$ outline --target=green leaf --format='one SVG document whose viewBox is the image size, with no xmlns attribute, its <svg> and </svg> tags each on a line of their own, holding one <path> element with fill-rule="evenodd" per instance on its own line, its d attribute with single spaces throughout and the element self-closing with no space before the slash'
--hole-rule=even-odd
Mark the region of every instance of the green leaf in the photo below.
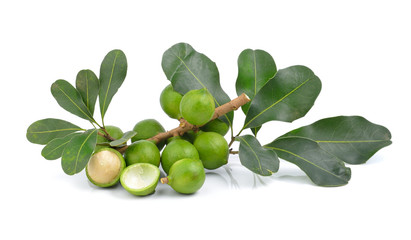
<svg viewBox="0 0 411 240">
<path fill-rule="evenodd" d="M 246 135 L 242 136 L 239 136 L 235 138 L 240 141 L 239 153 L 239 157 L 242 164 L 243 165 L 253 172 L 263 176 L 269 176 L 278 171 L 279 167 L 279 160 L 276 153 L 269 149 L 263 148 L 255 137 L 251 135 Z"/>
<path fill-rule="evenodd" d="M 269 144 L 264 146 L 275 151 L 278 155 L 281 158 L 295 164 L 306 173 L 311 180 L 316 184 L 322 186 L 339 186 L 347 184 L 351 176 L 351 172 L 350 168 L 345 167 L 344 162 L 339 159 L 335 156 L 322 149 L 315 141 L 306 138 L 296 137 L 286 137 L 277 139 Z"/>
<path fill-rule="evenodd" d="M 70 142 L 72 138 L 81 134 L 82 133 L 73 133 L 61 138 L 57 138 L 50 141 L 43 149 L 41 153 L 44 158 L 48 160 L 54 160 L 60 158 L 66 145 Z"/>
<path fill-rule="evenodd" d="M 73 175 L 82 171 L 85 167 L 95 148 L 97 140 L 97 129 L 91 129 L 78 136 L 73 137 L 69 143 L 66 146 L 62 154 L 62 167 L 65 173 L 69 175 Z"/>
<path fill-rule="evenodd" d="M 259 127 L 251 128 L 250 129 L 254 135 L 256 138 L 257 136 L 258 131 L 262 128 L 261 127 L 260 125 Z"/>
<path fill-rule="evenodd" d="M 310 125 L 296 129 L 284 135 L 284 136 L 297 136 L 309 138 L 317 142 L 320 146 L 320 147 L 344 161 L 351 164 L 359 164 L 364 163 L 380 149 L 391 144 L 391 133 L 387 128 L 370 122 L 361 116 L 339 116 L 320 120 Z"/>
<path fill-rule="evenodd" d="M 321 81 L 310 69 L 304 66 L 292 66 L 278 71 L 276 75 L 263 86 L 251 102 L 250 108 L 247 113 L 244 128 L 251 128 L 260 126 L 266 122 L 274 120 L 290 122 L 302 117 L 310 110 L 321 90 Z"/>
<path fill-rule="evenodd" d="M 127 72 L 127 60 L 125 54 L 120 50 L 112 50 L 106 55 L 101 64 L 100 71 L 100 84 L 99 99 L 101 116 L 104 121 L 104 116 L 113 97 L 116 93 L 122 84 L 125 79 Z"/>
<path fill-rule="evenodd" d="M 239 97 L 243 92 L 252 100 L 262 87 L 272 78 L 273 78 L 277 71 L 276 65 L 273 59 L 270 54 L 262 50 L 257 50 L 247 49 L 242 51 L 238 59 L 238 75 L 236 83 L 236 90 Z M 249 108 L 250 102 L 242 106 L 242 111 L 246 114 Z"/>
<path fill-rule="evenodd" d="M 76 87 L 81 96 L 83 100 L 83 101 L 90 112 L 93 117 L 95 106 L 96 101 L 99 93 L 99 81 L 97 77 L 92 70 L 82 70 L 77 74 L 76 81 Z"/>
<path fill-rule="evenodd" d="M 95 122 L 92 115 L 83 102 L 82 98 L 80 94 L 70 83 L 65 80 L 57 80 L 52 84 L 51 88 L 51 92 L 54 97 L 60 106 L 67 111 L 82 118 L 90 121 L 91 122 Z"/>
<path fill-rule="evenodd" d="M 213 96 L 217 107 L 222 105 L 230 101 L 229 97 L 223 90 L 220 85 L 219 74 L 216 64 L 203 54 L 196 51 L 187 43 L 179 43 L 174 45 L 163 54 L 162 65 L 163 70 L 168 80 L 170 80 L 173 86 L 174 90 L 182 94 L 194 89 L 199 89 L 206 88 Z M 230 112 L 219 118 L 232 127 L 233 116 L 233 112 Z"/>
<path fill-rule="evenodd" d="M 32 143 L 45 145 L 49 142 L 54 139 L 63 137 L 71 133 L 78 131 L 85 130 L 69 122 L 58 119 L 48 118 L 46 119 L 39 120 L 33 123 L 28 127 L 26 136 L 28 140 Z"/>
<path fill-rule="evenodd" d="M 137 132 L 133 131 L 129 131 L 125 133 L 124 133 L 122 137 L 119 139 L 113 140 L 115 141 L 110 142 L 110 146 L 114 147 L 122 145 L 126 143 L 126 142 L 137 134 Z"/>
</svg>

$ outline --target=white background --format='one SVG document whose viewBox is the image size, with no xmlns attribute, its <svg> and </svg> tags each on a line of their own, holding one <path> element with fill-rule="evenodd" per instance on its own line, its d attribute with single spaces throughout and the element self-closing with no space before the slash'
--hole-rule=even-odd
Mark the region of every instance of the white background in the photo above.
<svg viewBox="0 0 411 240">
<path fill-rule="evenodd" d="M 133 1 L 4 1 L 0 2 L 1 138 L 1 156 L 0 239 L 126 239 L 218 239 L 222 238 L 275 239 L 410 239 L 410 146 L 407 137 L 410 133 L 410 77 L 411 61 L 410 8 L 405 1 L 274 1 L 154 1 Z M 279 172 L 270 177 L 256 177 L 243 167 L 235 156 L 227 166 L 207 175 L 207 181 L 198 193 L 188 196 L 179 195 L 166 185 L 159 186 L 155 194 L 144 198 L 131 196 L 120 185 L 112 189 L 99 189 L 89 183 L 83 172 L 74 176 L 65 175 L 58 161 L 45 161 L 40 154 L 42 146 L 29 143 L 25 136 L 27 127 L 36 120 L 51 117 L 65 119 L 84 127 L 90 127 L 89 123 L 61 109 L 50 94 L 50 86 L 56 79 L 65 79 L 73 83 L 78 70 L 90 68 L 98 74 L 100 64 L 106 53 L 113 49 L 122 49 L 127 56 L 129 69 L 126 80 L 108 109 L 105 122 L 129 131 L 139 119 L 156 118 L 169 130 L 178 124 L 163 113 L 159 104 L 159 94 L 168 83 L 160 65 L 163 52 L 177 42 L 186 42 L 215 61 L 219 69 L 222 86 L 232 99 L 236 96 L 234 84 L 237 76 L 237 58 L 241 51 L 248 48 L 265 50 L 273 56 L 279 69 L 298 64 L 310 67 L 322 81 L 322 91 L 314 106 L 307 116 L 292 123 L 270 122 L 261 129 L 259 140 L 264 144 L 290 130 L 326 117 L 342 115 L 360 115 L 391 130 L 393 144 L 374 155 L 365 165 L 351 166 L 352 178 L 348 185 L 335 188 L 316 187 L 297 167 L 282 161 Z M 235 132 L 241 128 L 245 116 L 239 110 L 235 117 Z"/>
</svg>

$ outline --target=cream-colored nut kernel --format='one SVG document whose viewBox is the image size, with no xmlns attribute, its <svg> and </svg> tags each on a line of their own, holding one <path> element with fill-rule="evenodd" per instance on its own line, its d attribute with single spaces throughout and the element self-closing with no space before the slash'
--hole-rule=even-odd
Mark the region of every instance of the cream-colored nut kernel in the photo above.
<svg viewBox="0 0 411 240">
<path fill-rule="evenodd" d="M 88 168 L 88 174 L 90 178 L 97 183 L 102 184 L 110 183 L 112 181 L 120 174 L 121 162 L 117 155 L 110 151 L 100 151 L 92 156 L 88 163 L 87 170 Z"/>
</svg>

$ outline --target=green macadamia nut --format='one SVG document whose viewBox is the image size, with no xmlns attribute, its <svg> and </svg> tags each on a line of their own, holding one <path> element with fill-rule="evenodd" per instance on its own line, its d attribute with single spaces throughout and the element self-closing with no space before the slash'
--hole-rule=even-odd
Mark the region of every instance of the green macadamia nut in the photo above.
<svg viewBox="0 0 411 240">
<path fill-rule="evenodd" d="M 160 99 L 160 104 L 163 110 L 170 118 L 179 119 L 181 118 L 180 107 L 180 103 L 183 96 L 183 95 L 174 90 L 172 85 L 170 84 L 161 92 Z"/>
<path fill-rule="evenodd" d="M 200 132 L 196 132 L 192 130 L 190 130 L 186 132 L 182 135 L 182 138 L 190 142 L 191 143 L 193 143 L 196 137 L 199 133 Z"/>
<path fill-rule="evenodd" d="M 131 142 L 135 142 L 139 140 L 145 140 L 150 138 L 158 134 L 158 133 L 165 132 L 165 130 L 163 127 L 157 120 L 153 119 L 146 119 L 139 122 L 134 126 L 133 131 L 138 132 L 135 136 L 131 138 Z M 161 141 L 157 143 L 157 145 L 160 151 L 164 146 L 165 144 L 165 141 Z"/>
<path fill-rule="evenodd" d="M 209 122 L 200 128 L 202 131 L 207 132 L 214 132 L 218 133 L 223 136 L 226 135 L 229 129 L 229 126 L 224 122 L 220 119 L 217 118 Z"/>
<path fill-rule="evenodd" d="M 227 164 L 228 160 L 229 153 L 228 144 L 224 137 L 217 133 L 213 132 L 203 132 L 197 136 L 194 142 L 194 146 L 195 146 L 199 154 L 201 160 L 203 164 L 206 169 L 215 169 Z"/>
<path fill-rule="evenodd" d="M 162 183 L 166 183 L 172 187 L 176 191 L 183 194 L 191 194 L 197 191 L 201 188 L 205 181 L 205 171 L 201 161 L 197 159 L 188 158 L 184 158 L 174 163 L 170 170 L 169 174 L 166 178 L 162 178 L 161 181 Z"/>
<path fill-rule="evenodd" d="M 155 144 L 153 142 L 145 140 L 139 140 L 129 145 L 124 154 L 124 157 L 127 164 L 127 166 L 137 163 L 149 163 L 154 165 L 158 167 L 160 164 L 160 154 L 159 150 Z"/>
<path fill-rule="evenodd" d="M 123 135 L 124 134 L 122 130 L 119 127 L 108 125 L 104 127 L 106 128 L 105 129 L 110 136 L 114 139 L 120 139 Z M 99 144 L 103 143 L 107 143 L 107 145 L 110 141 L 106 138 L 104 136 L 98 135 L 97 134 L 97 147 L 96 145 L 95 151 L 108 146 L 106 146 L 102 145 L 98 145 Z M 103 134 L 107 134 L 102 130 L 100 128 L 99 132 Z"/>
<path fill-rule="evenodd" d="M 163 151 L 161 155 L 161 163 L 163 170 L 167 173 L 168 173 L 172 165 L 177 161 L 184 158 L 192 158 L 199 159 L 199 155 L 197 150 L 194 146 L 194 145 L 187 141 L 182 139 L 175 139 L 168 144 Z"/>
<path fill-rule="evenodd" d="M 199 89 L 195 90 L 192 90 L 186 93 L 181 100 L 180 105 L 180 111 L 183 118 L 190 123 L 194 125 L 203 125 L 210 121 L 214 114 L 215 108 L 215 104 L 213 96 L 205 89 Z"/>
<path fill-rule="evenodd" d="M 125 168 L 122 173 L 120 177 L 120 181 L 123 188 L 127 190 L 131 194 L 139 196 L 143 196 L 151 194 L 155 191 L 157 185 L 160 177 L 160 170 L 155 166 L 151 164 L 147 163 L 135 163 Z"/>
<path fill-rule="evenodd" d="M 184 139 L 180 136 L 175 136 L 168 138 L 166 141 L 166 143 L 167 145 L 173 141 L 179 139 Z"/>
</svg>

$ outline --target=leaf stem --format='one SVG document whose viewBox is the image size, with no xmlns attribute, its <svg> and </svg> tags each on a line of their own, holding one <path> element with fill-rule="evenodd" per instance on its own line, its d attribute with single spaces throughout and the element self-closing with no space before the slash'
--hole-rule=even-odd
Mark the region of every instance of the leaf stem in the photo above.
<svg viewBox="0 0 411 240">
<path fill-rule="evenodd" d="M 101 126 L 99 125 L 100 128 L 105 128 L 104 119 L 103 117 L 102 120 L 102 125 L 104 126 Z"/>
<path fill-rule="evenodd" d="M 96 126 L 95 123 L 90 121 L 90 122 L 93 126 L 96 130 L 97 128 Z"/>
<path fill-rule="evenodd" d="M 231 148 L 229 151 L 229 155 L 230 154 L 236 155 L 234 154 L 239 154 L 239 151 L 233 151 Z"/>
<path fill-rule="evenodd" d="M 98 126 L 99 128 L 103 129 L 104 127 L 103 128 L 104 124 L 103 125 L 102 127 L 98 122 L 93 119 L 93 121 L 92 123 L 91 121 L 90 121 L 93 125 L 94 126 L 93 122 Z"/>
<path fill-rule="evenodd" d="M 110 141 L 112 141 L 117 140 L 112 137 L 111 136 L 106 130 L 105 128 L 99 128 L 105 133 L 100 133 L 102 132 L 98 131 L 98 135 L 102 136 L 103 137 L 104 137 Z"/>
<path fill-rule="evenodd" d="M 234 143 L 235 139 L 234 135 L 233 137 L 232 135 L 231 140 L 228 145 L 229 149 L 233 143 Z"/>
<path fill-rule="evenodd" d="M 230 128 L 231 140 L 234 136 L 234 134 L 233 123 Z"/>
<path fill-rule="evenodd" d="M 236 137 L 240 135 L 245 128 L 243 127 L 236 136 Z"/>
<path fill-rule="evenodd" d="M 232 136 L 231 139 L 230 143 L 228 145 L 229 149 L 234 142 L 235 142 L 236 138 L 237 137 L 241 134 L 244 129 L 244 127 L 243 127 L 236 136 Z"/>
</svg>

